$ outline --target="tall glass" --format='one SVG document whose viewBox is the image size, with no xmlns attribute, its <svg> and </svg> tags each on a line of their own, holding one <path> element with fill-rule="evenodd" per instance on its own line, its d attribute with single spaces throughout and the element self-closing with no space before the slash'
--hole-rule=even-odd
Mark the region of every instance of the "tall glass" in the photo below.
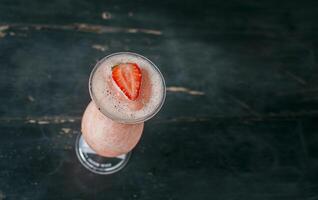
<svg viewBox="0 0 318 200">
<path fill-rule="evenodd" d="M 148 59 L 138 54 L 129 52 L 119 52 L 105 57 L 97 63 L 91 73 L 89 80 L 89 91 L 92 100 L 87 107 L 83 115 L 81 127 L 83 132 L 78 135 L 76 143 L 76 153 L 79 160 L 83 166 L 92 172 L 98 174 L 112 174 L 122 169 L 128 162 L 132 150 L 140 140 L 143 130 L 144 122 L 152 118 L 161 108 L 165 100 L 166 90 L 164 78 L 158 68 Z M 125 101 L 116 87 L 111 86 L 115 83 L 111 82 L 111 77 L 106 75 L 109 71 L 113 64 L 120 64 L 117 62 L 135 62 L 140 65 L 142 70 L 141 97 L 135 102 Z M 126 112 L 120 108 L 124 106 L 133 109 Z M 113 101 L 120 103 L 112 105 Z M 124 101 L 123 105 L 119 104 Z"/>
</svg>

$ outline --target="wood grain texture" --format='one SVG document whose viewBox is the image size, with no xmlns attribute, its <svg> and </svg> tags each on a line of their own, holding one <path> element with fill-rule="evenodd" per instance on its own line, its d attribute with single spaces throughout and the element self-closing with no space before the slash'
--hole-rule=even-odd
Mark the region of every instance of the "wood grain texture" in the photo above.
<svg viewBox="0 0 318 200">
<path fill-rule="evenodd" d="M 210 1 L 197 0 L 177 1 L 139 1 L 110 0 L 104 1 L 72 0 L 42 1 L 0 0 L 0 94 L 0 174 L 0 199 L 201 199 L 230 200 L 236 199 L 279 200 L 308 199 L 313 200 L 318 198 L 318 122 L 318 22 L 317 1 L 254 1 L 250 0 Z M 106 55 L 119 51 L 132 51 L 148 57 L 159 67 L 165 77 L 168 91 L 165 104 L 160 112 L 146 124 L 142 140 L 135 150 L 129 165 L 120 173 L 110 176 L 96 176 L 84 169 L 77 160 L 74 149 L 75 137 L 79 134 L 81 116 L 90 99 L 88 91 L 88 77 L 96 62 Z"/>
</svg>

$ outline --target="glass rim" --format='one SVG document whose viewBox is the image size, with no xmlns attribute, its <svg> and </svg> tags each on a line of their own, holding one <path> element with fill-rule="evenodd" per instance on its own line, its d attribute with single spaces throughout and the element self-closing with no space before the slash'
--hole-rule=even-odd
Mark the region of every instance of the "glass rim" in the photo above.
<svg viewBox="0 0 318 200">
<path fill-rule="evenodd" d="M 101 65 L 104 61 L 113 56 L 119 55 L 122 54 L 127 54 L 139 57 L 145 60 L 150 63 L 153 68 L 158 72 L 161 78 L 162 85 L 163 87 L 162 96 L 160 104 L 156 107 L 152 113 L 141 118 L 137 118 L 132 120 L 122 119 L 115 118 L 114 116 L 103 109 L 99 109 L 99 110 L 103 115 L 112 120 L 119 123 L 128 124 L 135 124 L 144 122 L 150 119 L 156 115 L 161 109 L 165 101 L 166 95 L 166 86 L 164 78 L 161 72 L 157 66 L 150 60 L 144 56 L 141 55 L 133 52 L 117 52 L 108 55 L 99 60 L 95 65 L 89 76 L 89 84 L 88 82 L 90 96 L 92 100 L 97 107 L 102 107 L 96 102 L 98 102 L 92 90 L 92 80 L 94 75 L 96 71 Z"/>
</svg>

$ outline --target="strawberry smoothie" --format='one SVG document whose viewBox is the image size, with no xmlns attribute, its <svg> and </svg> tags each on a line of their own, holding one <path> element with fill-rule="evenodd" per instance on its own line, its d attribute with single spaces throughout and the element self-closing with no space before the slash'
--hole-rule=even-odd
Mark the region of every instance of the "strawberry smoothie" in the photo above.
<svg viewBox="0 0 318 200">
<path fill-rule="evenodd" d="M 132 124 L 124 124 L 115 122 L 108 118 L 99 111 L 96 106 L 92 101 L 86 109 L 82 121 L 82 130 L 83 136 L 85 140 L 89 145 L 97 154 L 107 157 L 114 157 L 131 151 L 138 142 L 141 136 L 143 129 L 144 123 Z"/>
<path fill-rule="evenodd" d="M 91 74 L 89 86 L 91 96 L 93 101 L 89 104 L 84 113 L 82 120 L 82 136 L 91 149 L 93 149 L 98 155 L 106 157 L 115 157 L 130 152 L 140 140 L 144 126 L 144 122 L 154 116 L 160 109 L 164 101 L 165 95 L 165 86 L 163 78 L 160 72 L 151 61 L 144 57 L 137 54 L 124 52 L 110 55 L 98 62 Z"/>
</svg>

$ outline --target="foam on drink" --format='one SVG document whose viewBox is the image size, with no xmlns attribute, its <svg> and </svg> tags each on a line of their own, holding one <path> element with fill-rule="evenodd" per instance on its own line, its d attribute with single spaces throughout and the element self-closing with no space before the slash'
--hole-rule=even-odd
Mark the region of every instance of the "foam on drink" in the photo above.
<svg viewBox="0 0 318 200">
<path fill-rule="evenodd" d="M 156 113 L 161 106 L 165 97 L 164 81 L 161 74 L 155 66 L 147 59 L 137 54 L 131 53 L 120 53 L 118 54 L 113 54 L 103 59 L 97 64 L 90 77 L 90 92 L 92 97 L 100 111 L 108 117 L 114 120 L 126 123 L 140 122 Z M 142 78 L 140 94 L 136 101 L 132 101 L 128 100 L 112 80 L 112 67 L 121 63 L 136 63 L 140 68 L 142 72 Z"/>
</svg>

